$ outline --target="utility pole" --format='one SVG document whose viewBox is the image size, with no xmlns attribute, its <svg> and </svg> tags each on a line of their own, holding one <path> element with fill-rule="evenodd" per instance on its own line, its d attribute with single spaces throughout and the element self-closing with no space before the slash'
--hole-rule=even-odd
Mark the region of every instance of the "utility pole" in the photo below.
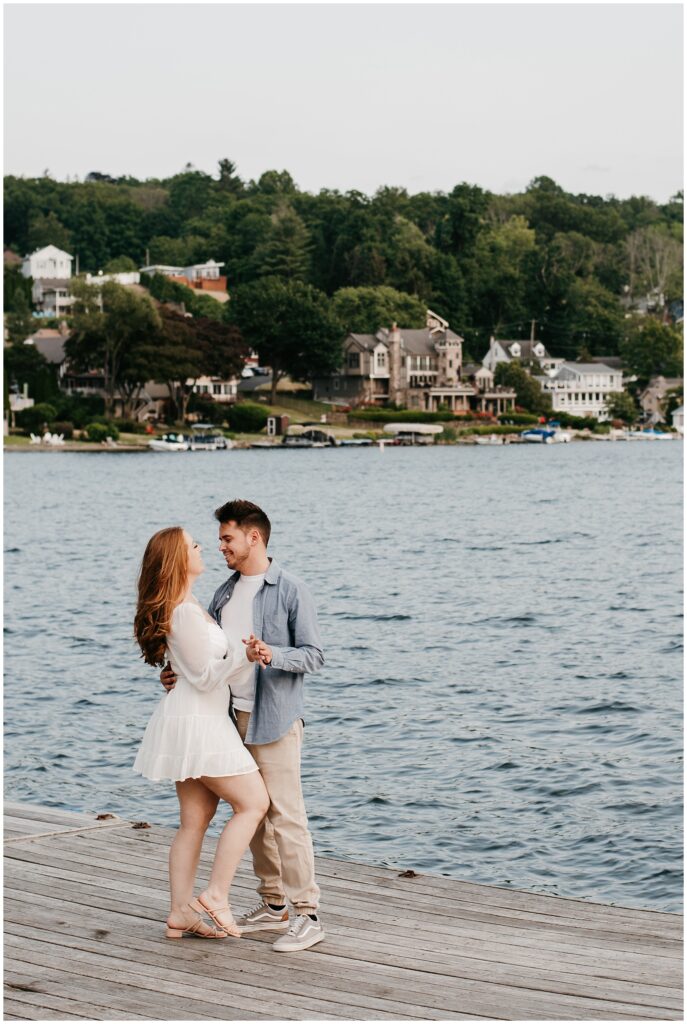
<svg viewBox="0 0 687 1024">
<path fill-rule="evenodd" d="M 535 341 L 535 332 L 536 320 L 533 319 L 531 322 L 531 328 L 530 341 L 533 342 Z"/>
</svg>

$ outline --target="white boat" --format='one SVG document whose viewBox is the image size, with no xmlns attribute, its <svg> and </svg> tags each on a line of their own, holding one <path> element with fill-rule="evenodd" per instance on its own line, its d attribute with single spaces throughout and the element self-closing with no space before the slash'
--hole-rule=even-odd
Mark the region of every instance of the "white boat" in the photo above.
<svg viewBox="0 0 687 1024">
<path fill-rule="evenodd" d="M 476 444 L 485 446 L 502 445 L 506 442 L 502 435 L 492 434 L 485 436 L 480 436 L 476 437 L 475 442 Z"/>
<path fill-rule="evenodd" d="M 167 452 L 189 451 L 189 440 L 184 434 L 168 433 L 159 438 L 152 439 L 148 442 L 148 446 L 152 451 Z"/>
<path fill-rule="evenodd" d="M 668 440 L 672 440 L 672 434 L 663 432 L 653 429 L 641 430 L 629 431 L 628 436 L 628 440 L 643 440 L 647 441 Z"/>
<path fill-rule="evenodd" d="M 554 443 L 554 439 L 555 431 L 551 429 L 541 428 L 535 428 L 521 432 L 521 439 L 526 442 L 531 443 L 546 444 L 550 444 Z"/>
<path fill-rule="evenodd" d="M 233 442 L 225 438 L 221 431 L 211 424 L 198 423 L 191 426 L 192 434 L 189 441 L 189 448 L 193 451 L 214 451 L 220 449 L 225 449 L 233 447 Z"/>
</svg>

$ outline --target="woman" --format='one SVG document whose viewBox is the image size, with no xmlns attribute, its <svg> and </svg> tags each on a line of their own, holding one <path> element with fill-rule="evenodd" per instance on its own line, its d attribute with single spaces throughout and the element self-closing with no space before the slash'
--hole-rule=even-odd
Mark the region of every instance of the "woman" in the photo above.
<svg viewBox="0 0 687 1024">
<path fill-rule="evenodd" d="M 192 593 L 193 584 L 204 570 L 200 546 L 179 526 L 156 532 L 146 547 L 140 571 L 134 631 L 146 663 L 163 666 L 168 657 L 177 676 L 176 688 L 163 696 L 148 724 L 133 769 L 153 780 L 174 780 L 180 807 L 180 826 L 169 852 L 171 903 L 165 936 L 177 939 L 186 934 L 210 939 L 241 935 L 229 907 L 228 894 L 236 868 L 269 804 L 267 792 L 252 756 L 245 748 L 229 715 L 231 676 L 249 660 L 258 660 L 254 637 L 244 650 L 231 649 L 221 628 L 206 613 Z M 232 806 L 233 814 L 219 837 L 208 887 L 194 900 L 193 889 L 204 836 L 221 798 Z M 199 912 L 207 914 L 217 927 L 204 923 Z"/>
</svg>

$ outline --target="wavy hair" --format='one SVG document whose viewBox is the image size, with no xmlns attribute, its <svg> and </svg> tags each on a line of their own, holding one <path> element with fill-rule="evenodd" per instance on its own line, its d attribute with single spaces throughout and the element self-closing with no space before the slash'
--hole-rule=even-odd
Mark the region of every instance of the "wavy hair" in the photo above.
<svg viewBox="0 0 687 1024">
<path fill-rule="evenodd" d="M 161 666 L 165 663 L 166 640 L 171 627 L 172 612 L 184 594 L 187 584 L 188 554 L 182 528 L 175 526 L 160 530 L 151 537 L 144 552 L 138 580 L 138 599 L 134 625 L 134 634 L 146 663 L 155 666 Z"/>
</svg>

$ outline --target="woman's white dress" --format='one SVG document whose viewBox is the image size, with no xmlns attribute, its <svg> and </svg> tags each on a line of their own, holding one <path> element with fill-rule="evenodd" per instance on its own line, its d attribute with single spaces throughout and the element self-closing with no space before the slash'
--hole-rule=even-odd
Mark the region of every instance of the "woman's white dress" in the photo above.
<svg viewBox="0 0 687 1024">
<path fill-rule="evenodd" d="M 243 744 L 229 714 L 231 677 L 246 666 L 246 649 L 232 650 L 222 629 L 206 615 L 198 602 L 192 600 L 181 603 L 174 609 L 167 644 L 167 654 L 177 678 L 176 687 L 161 698 L 147 726 L 133 766 L 134 770 L 152 780 L 182 780 L 204 776 L 219 777 L 250 773 L 257 770 L 257 765 Z"/>
</svg>

